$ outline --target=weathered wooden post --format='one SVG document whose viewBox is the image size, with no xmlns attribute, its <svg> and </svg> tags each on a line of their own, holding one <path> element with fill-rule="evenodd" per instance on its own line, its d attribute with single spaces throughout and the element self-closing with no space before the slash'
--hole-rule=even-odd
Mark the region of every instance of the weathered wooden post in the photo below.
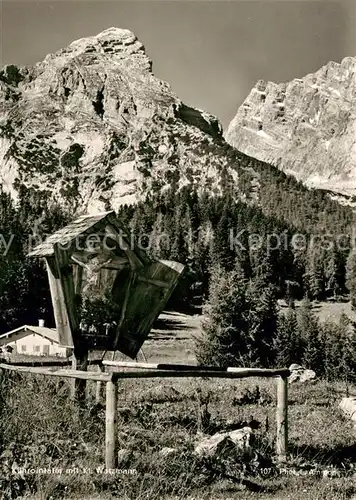
<svg viewBox="0 0 356 500">
<path fill-rule="evenodd" d="M 62 290 L 62 308 L 66 311 L 69 324 L 71 340 L 74 341 L 74 346 L 72 360 L 72 369 L 82 371 L 87 371 L 88 359 L 88 349 L 84 342 L 81 341 L 78 311 L 76 305 L 76 294 L 70 252 L 66 249 L 61 247 L 60 243 L 55 243 L 53 247 L 56 270 L 59 277 L 60 283 Z M 85 403 L 87 381 L 80 379 L 75 379 L 72 388 L 71 397 L 81 403 Z"/>
<path fill-rule="evenodd" d="M 111 380 L 106 383 L 106 429 L 105 452 L 105 465 L 106 469 L 115 469 L 117 466 L 117 455 L 118 457 L 117 448 L 117 379 L 113 376 Z"/>
<path fill-rule="evenodd" d="M 284 376 L 279 376 L 277 379 L 277 407 L 276 416 L 277 428 L 276 449 L 278 460 L 282 462 L 286 461 L 287 457 L 288 449 L 288 378 Z"/>
<path fill-rule="evenodd" d="M 72 370 L 87 371 L 88 361 L 88 350 L 84 348 L 80 349 L 75 348 L 73 353 L 72 360 Z M 71 399 L 78 402 L 82 405 L 86 399 L 86 395 L 87 381 L 82 379 L 74 379 L 71 388 Z"/>
<path fill-rule="evenodd" d="M 102 382 L 98 381 L 97 380 L 96 385 L 95 401 L 98 405 L 101 401 L 102 397 Z M 98 368 L 101 373 L 104 372 L 104 367 L 101 365 L 99 365 Z"/>
</svg>

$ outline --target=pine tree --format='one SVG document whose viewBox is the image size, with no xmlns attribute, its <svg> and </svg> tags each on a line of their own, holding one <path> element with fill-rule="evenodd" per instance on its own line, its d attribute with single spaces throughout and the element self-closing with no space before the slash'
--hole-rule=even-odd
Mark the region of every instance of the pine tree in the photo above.
<svg viewBox="0 0 356 500">
<path fill-rule="evenodd" d="M 356 309 L 356 253 L 354 249 L 351 249 L 347 259 L 346 268 L 346 286 L 350 293 L 351 299 L 351 304 L 353 309 Z"/>
<path fill-rule="evenodd" d="M 241 271 L 225 271 L 218 265 L 212 272 L 209 291 L 209 297 L 203 309 L 203 336 L 197 343 L 196 355 L 199 362 L 221 366 L 269 366 L 273 363 L 274 355 L 274 339 L 277 322 L 277 304 L 275 294 L 272 287 L 265 288 L 259 283 L 248 282 Z"/>
<path fill-rule="evenodd" d="M 214 232 L 214 237 L 212 246 L 211 259 L 212 265 L 220 265 L 223 269 L 230 270 L 234 269 L 235 258 L 235 254 L 230 241 L 230 231 L 233 226 L 230 216 L 229 204 L 225 204 L 220 219 Z"/>
<path fill-rule="evenodd" d="M 345 314 L 342 314 L 338 323 L 326 322 L 323 327 L 325 342 L 325 371 L 326 377 L 330 380 L 334 380 L 339 379 L 344 380 L 346 384 L 354 382 L 356 377 L 356 337 L 355 326 Z"/>
<path fill-rule="evenodd" d="M 243 366 L 248 365 L 250 360 L 248 332 L 248 307 L 246 303 L 246 283 L 233 271 L 227 272 L 219 266 L 215 266 L 212 272 L 209 291 L 209 297 L 203 309 L 202 336 L 196 343 L 196 353 L 197 359 L 200 364 L 219 366 Z"/>
<path fill-rule="evenodd" d="M 351 322 L 346 315 L 341 315 L 339 326 L 341 330 L 342 350 L 342 364 L 341 362 L 342 370 L 342 377 L 348 387 L 348 383 L 354 383 L 356 379 L 356 324 Z"/>
<path fill-rule="evenodd" d="M 294 308 L 289 308 L 286 314 L 281 314 L 278 319 L 278 324 L 274 347 L 276 355 L 276 360 L 275 362 L 277 367 L 285 366 L 289 366 L 294 363 L 300 363 L 302 357 L 300 336 L 299 331 L 296 312 Z"/>
<path fill-rule="evenodd" d="M 197 232 L 193 226 L 193 218 L 192 211 L 189 205 L 186 205 L 185 209 L 183 210 L 181 227 L 185 243 L 186 255 L 186 261 L 188 266 L 192 267 L 194 260 L 194 256 L 195 248 L 197 237 Z"/>
<path fill-rule="evenodd" d="M 343 335 L 342 330 L 339 325 L 333 322 L 327 321 L 322 326 L 322 334 L 324 338 L 325 352 L 325 366 L 324 370 L 327 380 L 335 380 L 342 377 L 342 364 L 343 350 L 342 343 Z"/>
<path fill-rule="evenodd" d="M 150 236 L 150 253 L 153 258 L 160 259 L 168 259 L 169 257 L 170 246 L 169 235 L 165 231 L 164 217 L 162 213 L 159 212 L 153 226 Z"/>
<path fill-rule="evenodd" d="M 322 250 L 318 246 L 310 244 L 307 252 L 306 271 L 304 278 L 305 285 L 309 293 L 310 298 L 316 300 L 322 300 L 325 296 L 325 279 L 323 257 Z"/>
<path fill-rule="evenodd" d="M 210 222 L 206 221 L 201 224 L 198 230 L 197 243 L 196 241 L 194 256 L 194 266 L 199 283 L 201 283 L 201 291 L 202 303 L 206 300 L 208 293 L 210 277 L 211 263 L 211 251 L 213 235 L 213 230 Z"/>
<path fill-rule="evenodd" d="M 256 249 L 251 251 L 253 255 L 252 259 L 253 275 L 254 279 L 256 279 L 260 282 L 268 286 L 272 284 L 277 285 L 278 281 L 278 251 L 270 251 L 266 246 L 266 241 L 264 240 L 261 246 Z"/>
<path fill-rule="evenodd" d="M 241 231 L 239 227 L 238 232 L 239 237 L 238 241 L 239 245 L 235 249 L 236 256 L 235 259 L 235 268 L 237 272 L 241 272 L 244 277 L 249 280 L 252 276 L 252 268 L 250 256 L 249 240 L 249 236 L 248 232 L 246 228 L 241 229 Z"/>
<path fill-rule="evenodd" d="M 344 279 L 345 272 L 342 254 L 337 249 L 334 241 L 332 248 L 324 252 L 323 258 L 324 266 L 324 272 L 326 283 L 326 294 L 336 299 L 337 297 L 344 289 L 345 277 Z"/>
<path fill-rule="evenodd" d="M 265 286 L 265 282 L 256 280 L 249 282 L 247 293 L 247 298 L 249 310 L 249 315 L 248 319 L 249 325 L 250 351 L 252 354 L 251 363 L 261 366 L 268 366 L 273 363 L 274 353 L 274 340 L 277 328 L 277 320 L 278 316 L 277 307 L 277 300 L 275 290 L 273 286 Z"/>
<path fill-rule="evenodd" d="M 311 304 L 308 300 L 304 300 L 297 315 L 299 328 L 302 341 L 304 345 L 302 363 L 307 368 L 312 369 L 320 375 L 324 374 L 325 362 L 325 344 L 321 326 L 319 322 L 312 312 Z"/>
<path fill-rule="evenodd" d="M 171 243 L 170 255 L 170 259 L 179 262 L 186 263 L 188 258 L 190 255 L 190 250 L 189 246 L 192 245 L 192 233 L 190 221 L 189 216 L 185 218 L 185 208 L 181 205 L 177 205 L 175 209 L 172 223 L 173 227 L 173 231 Z"/>
</svg>

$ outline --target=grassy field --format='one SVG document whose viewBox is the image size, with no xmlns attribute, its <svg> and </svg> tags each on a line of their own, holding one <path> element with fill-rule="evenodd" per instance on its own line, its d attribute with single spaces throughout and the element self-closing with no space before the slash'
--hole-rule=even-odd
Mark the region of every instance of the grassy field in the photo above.
<svg viewBox="0 0 356 500">
<path fill-rule="evenodd" d="M 191 315 L 170 311 L 165 311 L 155 322 L 148 338 L 144 344 L 142 349 L 138 356 L 138 361 L 161 362 L 196 363 L 194 352 L 194 338 L 200 334 L 201 330 L 201 315 Z M 312 308 L 316 316 L 322 321 L 329 321 L 338 322 L 342 314 L 345 313 L 356 321 L 355 313 L 351 311 L 351 307 L 350 302 L 316 302 L 312 304 Z M 283 301 L 278 301 L 281 314 L 287 310 L 287 304 Z M 116 360 L 131 360 L 118 352 L 114 354 Z M 17 355 L 12 359 L 28 359 L 28 356 Z M 110 360 L 113 353 L 106 353 L 105 357 Z M 93 353 L 94 358 L 100 357 L 103 353 Z M 301 303 L 297 301 L 296 308 L 298 308 Z M 54 360 L 57 358 L 50 358 Z"/>
<path fill-rule="evenodd" d="M 145 343 L 142 350 L 147 360 L 151 362 L 173 362 L 196 363 L 194 352 L 194 337 L 200 334 L 201 328 L 201 317 L 197 315 L 193 316 L 175 312 L 164 312 L 155 323 L 147 341 Z M 142 352 L 139 357 L 140 361 L 143 357 Z"/>
<path fill-rule="evenodd" d="M 314 313 L 319 320 L 323 322 L 325 321 L 338 322 L 342 314 L 345 314 L 354 321 L 356 321 L 356 313 L 351 310 L 351 304 L 349 301 L 343 302 L 323 301 L 325 302 L 312 302 L 312 309 Z M 284 300 L 280 300 L 279 303 L 280 311 L 283 312 L 287 310 L 287 305 Z M 300 301 L 296 301 L 296 308 L 300 307 L 301 303 Z"/>
<path fill-rule="evenodd" d="M 150 334 L 149 338 L 145 343 L 139 357 L 140 362 L 145 359 L 152 362 L 176 362 L 195 363 L 194 348 L 194 337 L 199 335 L 201 331 L 201 316 L 198 315 L 192 316 L 175 312 L 164 312 L 156 322 Z M 323 322 L 325 321 L 338 322 L 343 313 L 349 317 L 356 321 L 356 317 L 355 313 L 351 311 L 351 306 L 350 302 L 313 302 L 312 309 L 317 318 Z M 280 312 L 284 313 L 287 309 L 286 301 L 279 301 Z M 296 308 L 300 307 L 301 302 L 296 302 Z"/>
<path fill-rule="evenodd" d="M 17 389 L 3 410 L 1 425 L 4 441 L 0 478 L 9 478 L 2 485 L 2 491 L 13 488 L 33 489 L 21 497 L 34 500 L 91 499 L 110 500 L 117 497 L 129 500 L 188 499 L 288 499 L 299 500 L 349 499 L 356 494 L 355 458 L 356 454 L 355 430 L 338 409 L 338 403 L 344 394 L 343 385 L 322 382 L 306 385 L 291 385 L 289 398 L 290 436 L 290 458 L 288 464 L 278 468 L 275 458 L 275 382 L 253 379 L 241 381 L 215 380 L 166 380 L 159 384 L 153 380 L 125 380 L 120 384 L 119 399 L 119 468 L 126 473 L 114 476 L 99 473 L 95 470 L 103 465 L 104 425 L 104 408 L 91 402 L 81 416 L 68 402 L 66 385 L 37 376 L 26 376 L 7 381 L 7 388 Z M 193 452 L 201 431 L 208 434 L 240 427 L 247 424 L 255 426 L 254 456 L 249 460 L 239 455 L 206 460 L 197 458 Z M 79 468 L 75 473 L 45 473 L 14 475 L 9 470 L 15 461 L 18 466 L 37 468 Z M 237 396 L 247 389 L 253 390 L 258 383 L 262 399 L 254 404 L 236 405 Z M 175 448 L 174 452 L 166 457 L 161 451 L 166 447 Z M 203 412 L 203 427 L 198 429 L 198 412 Z M 352 387 L 351 394 L 356 396 L 356 388 Z"/>
</svg>

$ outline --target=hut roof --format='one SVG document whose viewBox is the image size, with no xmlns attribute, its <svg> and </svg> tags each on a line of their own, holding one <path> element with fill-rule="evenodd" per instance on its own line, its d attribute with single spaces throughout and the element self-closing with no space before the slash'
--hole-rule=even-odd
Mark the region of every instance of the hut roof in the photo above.
<svg viewBox="0 0 356 500">
<path fill-rule="evenodd" d="M 51 235 L 42 243 L 35 247 L 28 255 L 31 256 L 49 256 L 54 254 L 53 246 L 57 243 L 65 246 L 79 236 L 84 234 L 95 227 L 101 221 L 115 212 L 111 211 L 94 215 L 88 215 L 82 216 L 72 222 L 63 228 L 62 228 Z"/>
<path fill-rule="evenodd" d="M 110 211 L 93 215 L 84 215 L 75 220 L 46 238 L 44 242 L 38 245 L 28 253 L 28 256 L 35 256 L 44 257 L 54 255 L 54 245 L 59 244 L 64 246 L 69 244 L 80 236 L 92 233 L 97 229 L 105 222 L 111 222 L 117 227 L 119 225 L 114 211 Z"/>
<path fill-rule="evenodd" d="M 26 333 L 28 335 L 34 333 L 43 337 L 55 343 L 59 344 L 59 336 L 56 330 L 51 328 L 35 326 L 28 325 L 24 325 L 5 333 L 0 336 L 0 345 L 4 344 L 13 340 L 13 338 L 18 334 Z"/>
</svg>

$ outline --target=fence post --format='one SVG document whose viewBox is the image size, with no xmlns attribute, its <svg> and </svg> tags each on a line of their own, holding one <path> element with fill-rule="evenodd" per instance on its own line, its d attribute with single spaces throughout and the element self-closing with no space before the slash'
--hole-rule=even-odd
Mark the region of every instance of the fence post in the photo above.
<svg viewBox="0 0 356 500">
<path fill-rule="evenodd" d="M 83 380 L 74 378 L 72 382 L 71 391 L 71 399 L 78 402 L 83 405 L 85 403 L 86 395 L 86 388 L 87 384 L 86 380 Z M 88 361 L 88 351 L 85 347 L 81 349 L 74 349 L 72 357 L 72 369 L 74 370 L 87 371 Z"/>
<path fill-rule="evenodd" d="M 101 401 L 102 393 L 102 382 L 98 381 L 97 380 L 96 385 L 95 401 L 98 405 Z M 101 365 L 98 366 L 100 372 L 104 372 L 104 367 Z"/>
<path fill-rule="evenodd" d="M 117 380 L 113 379 L 113 380 L 106 382 L 106 429 L 105 452 L 105 465 L 106 469 L 115 469 L 117 466 Z"/>
<path fill-rule="evenodd" d="M 287 457 L 288 449 L 288 377 L 277 376 L 277 409 L 276 414 L 277 430 L 276 449 L 278 461 L 282 462 L 286 461 Z"/>
</svg>

